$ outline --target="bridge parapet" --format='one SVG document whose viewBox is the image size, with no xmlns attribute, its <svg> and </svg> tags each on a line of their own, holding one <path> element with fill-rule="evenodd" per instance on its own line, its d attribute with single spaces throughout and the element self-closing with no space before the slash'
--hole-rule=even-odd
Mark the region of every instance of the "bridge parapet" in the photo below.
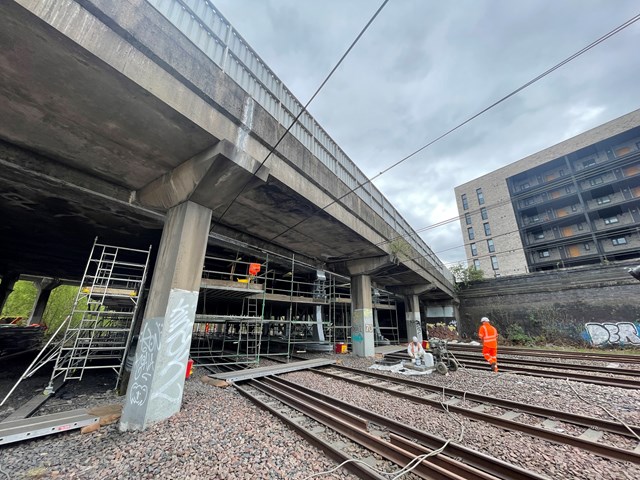
<svg viewBox="0 0 640 480">
<path fill-rule="evenodd" d="M 207 0 L 146 0 L 157 10 L 279 122 L 286 129 L 303 109 L 302 105 L 220 12 Z M 374 211 L 378 214 L 449 282 L 454 283 L 453 275 L 392 205 L 308 112 L 304 112 L 289 132 L 300 142 L 332 172 L 340 179 Z"/>
</svg>

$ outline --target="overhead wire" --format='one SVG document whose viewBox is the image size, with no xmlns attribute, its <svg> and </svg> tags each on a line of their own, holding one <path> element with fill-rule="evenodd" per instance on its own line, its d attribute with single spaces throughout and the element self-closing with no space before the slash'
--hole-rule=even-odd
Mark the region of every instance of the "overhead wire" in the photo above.
<svg viewBox="0 0 640 480">
<path fill-rule="evenodd" d="M 213 223 L 210 229 L 210 233 L 218 223 L 220 223 L 231 207 L 237 200 L 261 169 L 290 131 L 298 122 L 300 118 L 307 110 L 309 106 L 336 71 L 370 26 L 389 1 L 390 0 L 384 0 L 379 7 L 347 49 L 336 64 L 300 111 L 283 134 L 279 138 L 277 142 L 271 147 L 267 155 L 227 206 L 223 212 Z"/>
<path fill-rule="evenodd" d="M 490 204 L 485 204 L 474 209 L 465 211 L 461 214 L 414 230 L 414 234 L 401 234 L 386 240 L 377 243 L 373 246 L 382 246 L 400 239 L 411 237 L 416 233 L 420 233 L 458 221 L 462 221 L 468 214 L 472 217 L 478 214 L 482 215 L 483 208 L 486 213 L 496 208 L 511 204 L 523 198 L 539 195 L 550 190 L 565 187 L 584 180 L 611 170 L 611 165 L 606 162 L 595 167 L 587 168 L 566 176 L 560 177 L 561 181 L 556 181 L 552 184 L 547 183 L 511 194 L 509 198 Z M 600 188 L 604 188 L 611 184 L 603 184 L 586 191 L 582 190 L 569 192 L 564 198 L 581 193 L 592 192 Z M 448 251 L 466 246 L 483 239 L 478 239 L 452 247 L 434 252 L 436 255 Z M 634 155 L 625 161 L 625 165 L 637 162 L 639 155 Z M 545 200 L 526 207 L 532 209 L 544 206 Z M 364 251 L 364 247 L 350 252 L 350 257 Z M 521 229 L 492 236 L 493 238 L 513 233 L 518 233 Z M 490 222 L 489 218 L 482 218 L 481 223 Z M 446 264 L 460 263 L 456 262 L 442 262 Z M 465 224 L 463 229 L 473 225 Z M 334 257 L 334 261 L 341 258 L 342 257 Z M 542 226 L 542 224 L 530 227 Z"/>
<path fill-rule="evenodd" d="M 638 14 L 628 20 L 576 52 L 514 90 L 460 123 L 394 163 L 363 183 L 358 183 L 356 187 L 352 188 L 346 193 L 340 196 L 326 205 L 318 211 L 311 214 L 286 229 L 277 235 L 268 240 L 273 241 L 302 224 L 359 189 L 411 158 L 464 126 L 482 115 L 555 71 L 631 25 L 640 20 L 640 14 Z"/>
</svg>

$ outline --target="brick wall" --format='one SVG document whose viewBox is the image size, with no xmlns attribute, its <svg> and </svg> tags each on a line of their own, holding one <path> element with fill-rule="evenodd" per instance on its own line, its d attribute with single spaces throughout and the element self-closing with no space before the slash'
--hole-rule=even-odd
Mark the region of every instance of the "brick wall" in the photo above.
<svg viewBox="0 0 640 480">
<path fill-rule="evenodd" d="M 640 260 L 625 262 L 618 262 L 606 265 L 595 265 L 486 280 L 469 285 L 460 292 L 460 334 L 474 340 L 482 316 L 489 317 L 503 337 L 517 325 L 529 336 L 538 338 L 539 342 L 562 342 L 577 343 L 582 342 L 585 322 L 608 322 L 637 321 L 640 317 L 640 283 L 628 274 L 627 269 L 640 264 Z"/>
</svg>

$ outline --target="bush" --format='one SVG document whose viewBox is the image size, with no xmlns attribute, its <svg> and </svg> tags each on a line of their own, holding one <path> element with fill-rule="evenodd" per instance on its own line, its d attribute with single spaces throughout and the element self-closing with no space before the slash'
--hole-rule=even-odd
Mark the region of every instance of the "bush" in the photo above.
<svg viewBox="0 0 640 480">
<path fill-rule="evenodd" d="M 522 326 L 518 324 L 512 323 L 507 326 L 505 333 L 505 339 L 511 343 L 515 345 L 532 345 L 535 343 L 533 338 L 526 334 Z"/>
</svg>

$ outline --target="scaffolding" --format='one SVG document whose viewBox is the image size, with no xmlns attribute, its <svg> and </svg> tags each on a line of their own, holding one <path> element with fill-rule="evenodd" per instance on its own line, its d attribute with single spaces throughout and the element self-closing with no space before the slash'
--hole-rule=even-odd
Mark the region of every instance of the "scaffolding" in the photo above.
<svg viewBox="0 0 640 480">
<path fill-rule="evenodd" d="M 337 343 L 351 344 L 351 303 L 349 279 L 296 261 L 294 256 L 269 263 L 268 258 L 247 262 L 237 253 L 235 259 L 209 256 L 205 258 L 201 291 L 192 337 L 191 356 L 201 366 L 259 363 L 259 357 L 288 356 L 303 352 L 334 352 Z M 391 292 L 372 288 L 375 340 L 376 346 L 399 342 L 399 337 L 395 299 Z M 258 276 L 248 273 L 250 267 L 257 263 L 260 267 Z"/>
<path fill-rule="evenodd" d="M 133 327 L 145 282 L 151 248 L 142 250 L 113 246 L 98 243 L 96 238 L 74 304 L 57 356 L 49 387 L 57 376 L 64 375 L 64 380 L 76 379 L 81 380 L 86 369 L 114 369 L 119 379 L 122 373 Z"/>
<path fill-rule="evenodd" d="M 200 366 L 236 364 L 255 364 L 259 362 L 263 330 L 263 319 L 265 299 L 265 287 L 268 270 L 268 257 L 262 262 L 245 262 L 238 257 L 234 260 L 211 256 L 206 256 L 200 290 L 201 292 L 198 308 L 200 314 L 196 312 L 190 355 Z"/>
<path fill-rule="evenodd" d="M 46 395 L 55 391 L 55 381 L 81 380 L 86 369 L 112 369 L 117 375 L 118 382 L 122 374 L 134 324 L 144 289 L 151 248 L 143 250 L 101 244 L 96 237 L 71 312 L 60 325 L 2 402 L 6 400 L 22 380 L 30 377 L 45 364 L 55 361 L 49 384 L 45 390 Z"/>
</svg>

